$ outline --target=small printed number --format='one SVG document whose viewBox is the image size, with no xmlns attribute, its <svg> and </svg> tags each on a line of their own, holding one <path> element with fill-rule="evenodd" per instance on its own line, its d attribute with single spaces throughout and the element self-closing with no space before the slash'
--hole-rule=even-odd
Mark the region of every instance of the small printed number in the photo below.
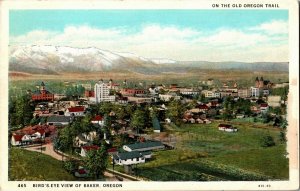
<svg viewBox="0 0 300 191">
<path fill-rule="evenodd" d="M 18 184 L 18 187 L 26 187 L 26 184 Z"/>
<path fill-rule="evenodd" d="M 269 185 L 258 185 L 258 187 L 263 187 L 261 188 L 267 187 L 271 187 L 271 185 L 267 184 Z"/>
</svg>

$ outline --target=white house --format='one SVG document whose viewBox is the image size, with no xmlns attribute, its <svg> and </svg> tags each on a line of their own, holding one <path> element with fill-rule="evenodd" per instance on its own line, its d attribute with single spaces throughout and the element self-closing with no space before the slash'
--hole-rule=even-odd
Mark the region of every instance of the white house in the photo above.
<svg viewBox="0 0 300 191">
<path fill-rule="evenodd" d="M 159 141 L 145 141 L 147 142 L 133 143 L 135 144 L 124 145 L 123 148 L 124 150 L 129 152 L 136 151 L 149 151 L 154 150 L 163 149 L 166 147 Z"/>
<path fill-rule="evenodd" d="M 45 137 L 45 131 L 43 130 L 37 130 L 36 132 L 30 135 L 32 141 L 33 140 L 40 139 L 44 139 Z"/>
<path fill-rule="evenodd" d="M 78 147 L 80 147 L 87 144 L 88 142 L 89 144 L 89 140 L 88 140 L 81 134 L 79 134 L 79 135 L 75 137 L 74 145 Z"/>
<path fill-rule="evenodd" d="M 82 135 L 85 139 L 89 141 L 93 141 L 97 136 L 97 135 L 96 131 L 91 131 L 87 133 L 82 133 Z"/>
<path fill-rule="evenodd" d="M 233 127 L 232 125 L 226 124 L 219 124 L 218 128 L 220 131 L 231 132 L 237 132 L 238 130 L 238 129 Z"/>
<path fill-rule="evenodd" d="M 264 103 L 260 104 L 260 110 L 262 113 L 266 113 L 268 111 L 269 107 L 267 103 Z"/>
<path fill-rule="evenodd" d="M 120 165 L 130 165 L 142 163 L 145 163 L 145 159 L 144 155 L 137 151 L 132 151 L 134 152 L 128 152 L 118 153 L 114 155 L 113 156 L 113 160 L 115 164 Z"/>
<path fill-rule="evenodd" d="M 268 96 L 270 92 L 269 91 L 268 89 L 264 89 L 263 88 L 262 93 L 264 96 Z"/>
<path fill-rule="evenodd" d="M 85 114 L 85 107 L 81 106 L 75 106 L 77 107 L 72 107 L 67 109 L 65 113 L 65 116 L 84 116 Z"/>
<path fill-rule="evenodd" d="M 95 124 L 99 124 L 101 126 L 105 125 L 104 124 L 104 118 L 102 116 L 98 115 L 97 115 L 91 119 L 91 123 Z"/>
<path fill-rule="evenodd" d="M 19 146 L 25 144 L 26 144 L 31 141 L 31 139 L 30 135 L 19 134 L 16 134 L 12 135 L 11 141 L 11 145 L 15 146 Z"/>
<path fill-rule="evenodd" d="M 171 98 L 174 98 L 174 100 L 180 100 L 181 98 L 181 96 L 177 96 L 176 94 L 159 94 L 159 98 L 163 101 L 167 101 L 166 102 L 170 101 Z"/>
<path fill-rule="evenodd" d="M 179 88 L 180 93 L 183 95 L 198 95 L 199 93 L 200 92 L 192 88 Z"/>
<path fill-rule="evenodd" d="M 81 151 L 80 156 L 85 157 L 86 157 L 87 153 L 92 150 L 98 150 L 99 148 L 100 147 L 96 145 L 92 145 L 90 146 L 83 146 L 81 147 Z"/>
<path fill-rule="evenodd" d="M 22 139 L 24 135 L 13 135 L 11 139 L 11 145 L 16 146 L 22 145 Z"/>
<path fill-rule="evenodd" d="M 204 90 L 200 93 L 203 94 L 205 97 L 210 98 L 217 98 L 221 97 L 221 93 L 217 91 L 205 90 Z"/>
</svg>

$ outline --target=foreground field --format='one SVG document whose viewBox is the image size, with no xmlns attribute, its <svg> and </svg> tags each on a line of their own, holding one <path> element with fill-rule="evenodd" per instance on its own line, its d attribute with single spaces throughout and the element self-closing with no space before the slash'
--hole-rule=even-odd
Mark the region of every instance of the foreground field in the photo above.
<svg viewBox="0 0 300 191">
<path fill-rule="evenodd" d="M 63 181 L 61 180 L 69 181 L 76 180 L 76 178 L 67 172 L 62 168 L 62 162 L 55 159 L 49 156 L 40 153 L 29 151 L 23 149 L 17 148 L 9 148 L 9 180 L 41 181 L 45 180 L 50 181 Z"/>
<path fill-rule="evenodd" d="M 288 160 L 286 157 L 286 145 L 279 142 L 279 131 L 273 127 L 265 126 L 260 128 L 257 126 L 256 128 L 248 127 L 247 123 L 238 125 L 239 132 L 235 133 L 230 133 L 222 132 L 217 129 L 217 122 L 210 124 L 190 124 L 184 125 L 180 128 L 170 128 L 169 133 L 175 133 L 177 137 L 176 149 L 172 150 L 155 152 L 153 160 L 147 163 L 139 165 L 137 169 L 137 175 L 145 177 L 151 180 L 160 181 L 170 181 L 174 180 L 183 181 L 198 181 L 221 180 L 275 180 L 288 180 Z M 270 135 L 274 138 L 276 145 L 272 147 L 264 148 L 260 146 L 260 140 L 263 135 Z"/>
</svg>

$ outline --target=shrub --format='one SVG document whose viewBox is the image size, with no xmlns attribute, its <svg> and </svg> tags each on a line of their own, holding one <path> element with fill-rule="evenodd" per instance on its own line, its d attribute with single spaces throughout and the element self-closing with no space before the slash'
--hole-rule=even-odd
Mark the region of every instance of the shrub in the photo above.
<svg viewBox="0 0 300 191">
<path fill-rule="evenodd" d="M 272 136 L 268 135 L 267 136 L 263 136 L 261 140 L 261 146 L 264 147 L 268 147 L 275 146 L 275 142 Z"/>
<path fill-rule="evenodd" d="M 77 163 L 75 162 L 77 161 L 69 160 L 67 161 L 65 161 L 63 165 L 64 169 L 70 173 L 76 172 L 75 171 L 78 167 Z"/>
</svg>

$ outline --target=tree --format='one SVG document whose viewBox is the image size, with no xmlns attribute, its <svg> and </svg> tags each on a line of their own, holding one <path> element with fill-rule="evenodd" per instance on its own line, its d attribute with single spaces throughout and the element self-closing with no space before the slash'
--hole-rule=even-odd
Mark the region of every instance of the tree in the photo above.
<svg viewBox="0 0 300 191">
<path fill-rule="evenodd" d="M 170 102 L 168 106 L 168 110 L 167 111 L 166 116 L 172 120 L 170 121 L 174 121 L 176 125 L 180 125 L 181 124 L 181 120 L 182 120 L 185 109 L 184 107 L 179 100 L 174 100 Z"/>
<path fill-rule="evenodd" d="M 268 147 L 275 146 L 275 142 L 272 136 L 268 135 L 266 135 L 262 137 L 261 140 L 261 146 L 264 147 Z"/>
<path fill-rule="evenodd" d="M 78 167 L 77 162 L 74 160 L 68 160 L 64 162 L 63 165 L 64 169 L 68 171 L 70 173 L 74 173 Z"/>
<path fill-rule="evenodd" d="M 202 102 L 208 101 L 207 100 L 207 99 L 204 94 L 201 94 L 200 98 L 198 99 Z"/>
<path fill-rule="evenodd" d="M 126 116 L 127 114 L 125 108 L 121 106 L 116 106 L 114 110 L 116 114 L 117 118 L 123 120 Z"/>
<path fill-rule="evenodd" d="M 107 166 L 107 157 L 108 159 L 107 148 L 103 145 L 97 150 L 91 150 L 89 151 L 84 159 L 84 162 L 87 170 L 89 170 L 89 174 L 95 178 L 98 179 L 102 176 L 103 176 L 105 170 Z"/>
<path fill-rule="evenodd" d="M 68 151 L 72 150 L 73 146 L 74 135 L 70 127 L 71 126 L 69 126 L 62 129 L 60 129 L 54 145 L 56 149 L 63 151 Z"/>
<path fill-rule="evenodd" d="M 31 120 L 34 108 L 32 104 L 31 103 L 30 96 L 28 95 L 22 95 L 24 96 L 17 97 L 15 101 L 10 102 L 10 107 L 9 105 L 10 112 L 14 112 L 12 113 L 10 113 L 10 119 L 11 125 L 20 125 L 25 126 L 29 124 Z"/>
<path fill-rule="evenodd" d="M 112 103 L 108 102 L 104 102 L 99 104 L 98 112 L 103 115 L 108 114 L 111 112 L 113 105 Z"/>
<path fill-rule="evenodd" d="M 131 117 L 133 114 L 133 113 L 135 110 L 136 109 L 134 105 L 128 104 L 128 106 L 127 104 L 125 108 L 126 116 L 126 117 L 131 118 Z"/>
<path fill-rule="evenodd" d="M 233 118 L 233 108 L 234 104 L 232 98 L 233 97 L 229 97 L 225 98 L 223 105 L 224 110 L 222 116 L 223 120 L 229 120 Z"/>
<path fill-rule="evenodd" d="M 133 113 L 130 125 L 135 129 L 136 129 L 137 133 L 139 133 L 140 129 L 144 129 L 147 123 L 148 123 L 147 118 L 145 111 L 143 111 L 143 110 L 139 108 Z"/>
<path fill-rule="evenodd" d="M 82 119 L 80 124 L 81 128 L 80 131 L 81 129 L 81 133 L 87 133 L 94 129 L 94 127 L 91 123 L 92 116 L 90 114 L 86 114 L 83 119 Z"/>
<path fill-rule="evenodd" d="M 281 121 L 280 127 L 281 129 L 279 137 L 280 135 L 280 141 L 284 143 L 287 141 L 286 134 L 286 129 L 288 124 L 286 119 L 285 119 Z"/>
<path fill-rule="evenodd" d="M 282 130 L 281 129 L 279 136 L 279 140 L 283 143 L 285 143 L 287 141 L 286 136 L 286 132 Z"/>
</svg>

